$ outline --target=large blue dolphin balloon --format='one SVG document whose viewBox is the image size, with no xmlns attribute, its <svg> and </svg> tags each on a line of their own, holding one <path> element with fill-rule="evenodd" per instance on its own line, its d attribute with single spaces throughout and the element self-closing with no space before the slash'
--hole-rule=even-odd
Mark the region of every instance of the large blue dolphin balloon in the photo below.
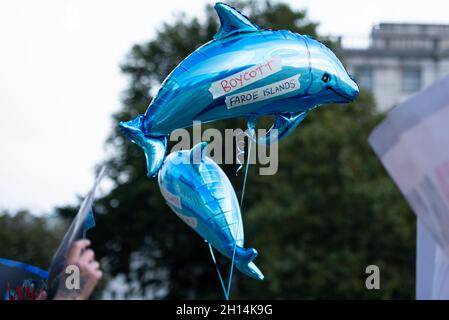
<svg viewBox="0 0 449 320">
<path fill-rule="evenodd" d="M 319 105 L 329 103 L 345 103 L 353 101 L 358 95 L 359 91 L 357 86 L 333 52 L 324 45 L 310 37 L 284 30 L 277 31 L 261 29 L 242 14 L 230 6 L 222 3 L 216 3 L 215 8 L 222 25 L 213 40 L 200 47 L 180 63 L 165 80 L 144 115 L 140 115 L 132 121 L 120 123 L 121 129 L 130 140 L 142 147 L 146 155 L 148 175 L 154 176 L 162 164 L 165 154 L 167 137 L 174 129 L 192 126 L 193 120 L 208 122 L 226 118 L 245 117 L 253 123 L 259 116 L 274 115 L 276 119 L 272 127 L 275 133 L 259 138 L 258 143 L 269 143 L 272 138 L 281 139 L 293 131 L 304 118 L 309 110 Z"/>
<path fill-rule="evenodd" d="M 244 240 L 243 227 L 240 209 L 233 187 L 225 174 L 215 162 L 206 156 L 207 143 L 203 142 L 188 150 L 174 152 L 167 156 L 158 175 L 160 189 L 168 205 L 179 217 L 222 254 L 230 258 L 234 256 L 236 268 L 245 274 L 258 280 L 262 280 L 264 276 L 252 261 L 257 255 L 257 251 L 252 248 L 243 248 Z"/>
</svg>

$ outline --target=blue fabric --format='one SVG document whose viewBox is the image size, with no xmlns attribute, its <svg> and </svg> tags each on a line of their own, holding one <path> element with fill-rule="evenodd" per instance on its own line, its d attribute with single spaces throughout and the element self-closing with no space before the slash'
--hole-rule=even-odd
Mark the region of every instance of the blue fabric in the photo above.
<svg viewBox="0 0 449 320">
<path fill-rule="evenodd" d="M 89 212 L 86 217 L 86 219 L 84 223 L 84 227 L 85 231 L 86 231 L 95 227 L 96 225 L 95 219 L 92 207 L 89 211 Z"/>
<path fill-rule="evenodd" d="M 0 258 L 0 264 L 2 264 L 9 267 L 21 269 L 36 275 L 44 279 L 48 279 L 48 272 L 41 269 L 37 267 L 20 262 L 18 262 L 11 260 Z"/>
</svg>

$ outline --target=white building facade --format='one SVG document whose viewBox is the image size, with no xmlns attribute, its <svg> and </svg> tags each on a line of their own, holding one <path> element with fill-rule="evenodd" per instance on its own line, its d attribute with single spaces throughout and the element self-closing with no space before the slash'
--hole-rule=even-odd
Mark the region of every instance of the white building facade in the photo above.
<svg viewBox="0 0 449 320">
<path fill-rule="evenodd" d="M 382 23 L 372 28 L 370 37 L 365 46 L 360 43 L 350 42 L 351 38 L 341 38 L 340 43 L 348 71 L 355 77 L 360 87 L 371 91 L 375 97 L 378 108 L 383 111 L 391 108 L 398 104 L 408 97 L 449 73 L 449 25 L 409 24 L 402 24 Z"/>
</svg>

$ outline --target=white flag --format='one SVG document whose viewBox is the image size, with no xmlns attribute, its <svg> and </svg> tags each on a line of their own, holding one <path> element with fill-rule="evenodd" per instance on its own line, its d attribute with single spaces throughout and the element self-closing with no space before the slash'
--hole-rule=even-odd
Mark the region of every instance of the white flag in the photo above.
<svg viewBox="0 0 449 320">
<path fill-rule="evenodd" d="M 386 169 L 395 182 L 415 213 L 423 224 L 436 245 L 433 269 L 434 284 L 438 282 L 438 285 L 432 287 L 432 299 L 449 298 L 449 286 L 440 287 L 441 280 L 447 281 L 449 269 L 449 209 L 449 76 L 427 88 L 392 110 L 385 119 L 372 133 L 369 138 L 369 142 Z M 424 264 L 418 261 L 418 268 Z M 418 258 L 423 255 L 418 252 Z"/>
</svg>

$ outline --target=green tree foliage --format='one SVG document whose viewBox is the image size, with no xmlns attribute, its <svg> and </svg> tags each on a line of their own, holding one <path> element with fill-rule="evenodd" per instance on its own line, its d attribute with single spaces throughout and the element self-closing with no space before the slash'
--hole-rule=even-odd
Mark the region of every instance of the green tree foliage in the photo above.
<svg viewBox="0 0 449 320">
<path fill-rule="evenodd" d="M 258 261 L 266 274 L 267 280 L 265 284 L 245 281 L 243 291 L 256 298 L 258 292 L 264 292 L 267 297 L 333 298 L 412 298 L 414 291 L 415 237 L 415 217 L 369 147 L 367 140 L 369 134 L 383 116 L 375 114 L 371 95 L 362 94 L 355 104 L 326 106 L 311 113 L 303 125 L 296 130 L 295 134 L 279 144 L 279 172 L 273 176 L 258 176 L 254 169 L 249 177 L 250 185 L 247 193 L 246 232 L 251 235 L 251 245 L 261 249 L 261 255 Z M 381 291 L 368 291 L 365 286 L 365 267 L 371 264 L 378 265 L 381 271 Z"/>
<path fill-rule="evenodd" d="M 37 266 L 43 269 L 48 269 L 54 252 L 55 252 L 63 236 L 61 224 L 55 221 L 52 225 L 49 224 L 50 220 L 46 217 L 39 217 L 32 215 L 26 211 L 20 211 L 14 214 L 9 214 L 6 212 L 0 213 L 0 257 L 25 263 Z"/>
<path fill-rule="evenodd" d="M 260 255 L 255 261 L 267 277 L 265 281 L 257 282 L 236 272 L 232 298 L 409 298 L 413 297 L 415 218 L 369 147 L 367 141 L 368 134 L 381 119 L 375 112 L 372 97 L 363 93 L 354 104 L 325 106 L 314 111 L 294 133 L 279 144 L 279 172 L 273 176 L 259 176 L 254 165 L 250 169 L 243 213 L 247 245 L 258 249 Z M 203 240 L 174 215 L 164 203 L 155 179 L 150 180 L 146 176 L 144 155 L 138 147 L 129 142 L 115 129 L 107 142 L 113 154 L 108 161 L 108 173 L 114 184 L 112 191 L 96 203 L 97 227 L 91 234 L 97 254 L 109 276 L 124 274 L 130 284 L 130 293 L 162 298 L 222 298 L 222 292 L 206 245 Z M 123 72 L 129 76 L 129 87 L 124 94 L 122 110 L 114 116 L 115 121 L 128 120 L 145 111 L 151 99 L 151 93 L 180 61 L 196 48 L 210 40 L 218 28 L 216 15 L 209 5 L 203 20 L 182 15 L 175 21 L 162 26 L 153 40 L 133 46 L 122 67 Z M 316 36 L 316 24 L 309 22 L 304 11 L 299 11 L 281 3 L 259 2 L 234 3 L 262 27 L 288 30 Z M 381 269 L 381 290 L 368 291 L 365 287 L 365 267 L 376 263 Z M 243 120 L 229 120 L 214 123 L 213 128 L 246 128 Z M 232 181 L 236 192 L 240 193 L 242 176 L 234 177 L 235 167 L 225 168 Z M 229 260 L 221 258 L 219 262 L 222 270 L 229 270 Z"/>
</svg>

